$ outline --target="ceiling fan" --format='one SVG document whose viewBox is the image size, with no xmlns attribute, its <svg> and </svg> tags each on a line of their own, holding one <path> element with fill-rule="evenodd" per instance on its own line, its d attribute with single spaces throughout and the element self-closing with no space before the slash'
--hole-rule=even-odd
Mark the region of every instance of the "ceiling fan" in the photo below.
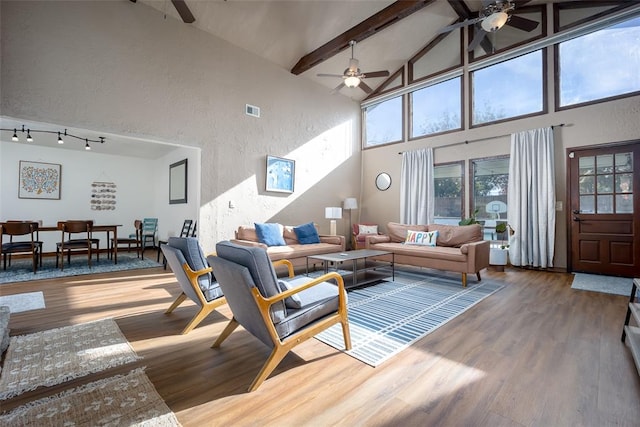
<svg viewBox="0 0 640 427">
<path fill-rule="evenodd" d="M 474 38 L 468 47 L 468 51 L 473 51 L 483 40 L 488 33 L 492 33 L 497 31 L 506 25 L 528 32 L 532 31 L 538 27 L 539 23 L 529 19 L 515 15 L 516 3 L 521 5 L 531 0 L 518 1 L 516 0 L 482 0 L 482 9 L 478 12 L 478 17 L 469 19 L 450 25 L 439 30 L 439 34 L 448 32 L 461 27 L 472 25 L 476 25 L 477 32 Z"/>
<path fill-rule="evenodd" d="M 325 74 L 321 73 L 316 75 L 319 77 L 341 77 L 344 81 L 333 90 L 338 91 L 345 86 L 351 88 L 359 87 L 368 94 L 372 92 L 372 88 L 362 81 L 366 78 L 385 77 L 389 76 L 389 71 L 362 72 L 359 67 L 359 61 L 354 56 L 354 48 L 357 42 L 353 40 L 349 42 L 351 49 L 351 57 L 349 61 L 349 67 L 344 70 L 343 74 Z"/>
</svg>

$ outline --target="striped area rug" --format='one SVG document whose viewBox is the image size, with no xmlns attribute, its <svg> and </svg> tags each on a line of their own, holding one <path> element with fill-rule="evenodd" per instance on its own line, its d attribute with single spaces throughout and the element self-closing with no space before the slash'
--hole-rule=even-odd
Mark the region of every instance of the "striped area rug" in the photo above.
<svg viewBox="0 0 640 427">
<path fill-rule="evenodd" d="M 462 287 L 459 277 L 423 276 L 418 280 L 415 275 L 403 276 L 397 273 L 395 281 L 385 280 L 375 285 L 348 290 L 348 304 L 352 349 L 346 353 L 374 367 L 379 365 L 423 337 L 467 310 L 490 295 L 502 289 L 503 285 L 484 280 L 478 283 L 470 283 L 466 289 Z M 315 336 L 318 339 L 344 352 L 344 343 L 340 324 L 334 326 Z"/>
</svg>

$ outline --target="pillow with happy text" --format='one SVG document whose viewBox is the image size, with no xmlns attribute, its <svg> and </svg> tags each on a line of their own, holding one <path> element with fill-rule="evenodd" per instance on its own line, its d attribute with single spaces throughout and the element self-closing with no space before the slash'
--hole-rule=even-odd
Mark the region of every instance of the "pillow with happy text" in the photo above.
<svg viewBox="0 0 640 427">
<path fill-rule="evenodd" d="M 408 230 L 406 239 L 404 244 L 413 245 L 432 246 L 436 246 L 436 242 L 438 234 L 438 231 L 429 231 L 431 232 L 423 231 L 416 231 Z"/>
</svg>

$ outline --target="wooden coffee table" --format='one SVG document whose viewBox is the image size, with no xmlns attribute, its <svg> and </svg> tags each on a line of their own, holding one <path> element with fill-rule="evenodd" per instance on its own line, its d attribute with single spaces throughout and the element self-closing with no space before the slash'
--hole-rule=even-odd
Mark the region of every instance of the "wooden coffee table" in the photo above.
<svg viewBox="0 0 640 427">
<path fill-rule="evenodd" d="M 392 280 L 395 280 L 395 258 L 393 252 L 377 250 L 362 249 L 360 250 L 308 256 L 307 259 L 307 276 L 309 272 L 309 260 L 319 260 L 323 262 L 324 273 L 329 273 L 329 263 L 334 263 L 337 270 L 339 264 L 350 261 L 352 262 L 352 271 L 348 273 L 352 275 L 352 283 L 349 287 L 360 286 L 377 279 L 371 279 L 358 281 L 358 274 L 374 270 L 383 266 L 390 266 L 392 271 Z M 391 261 L 370 260 L 370 258 L 384 255 L 391 255 Z"/>
</svg>

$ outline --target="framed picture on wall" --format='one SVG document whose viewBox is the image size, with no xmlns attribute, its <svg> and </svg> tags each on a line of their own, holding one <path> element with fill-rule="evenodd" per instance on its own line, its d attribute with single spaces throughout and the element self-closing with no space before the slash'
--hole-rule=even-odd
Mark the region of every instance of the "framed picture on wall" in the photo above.
<svg viewBox="0 0 640 427">
<path fill-rule="evenodd" d="M 169 171 L 169 204 L 187 204 L 187 159 L 184 160 L 171 164 Z"/>
<path fill-rule="evenodd" d="M 19 186 L 18 197 L 22 199 L 51 199 L 60 200 L 61 173 L 61 165 L 48 163 L 25 161 L 19 161 Z"/>
<path fill-rule="evenodd" d="M 295 161 L 292 160 L 268 155 L 266 163 L 266 191 L 289 193 L 293 193 L 294 189 L 295 173 Z"/>
</svg>

